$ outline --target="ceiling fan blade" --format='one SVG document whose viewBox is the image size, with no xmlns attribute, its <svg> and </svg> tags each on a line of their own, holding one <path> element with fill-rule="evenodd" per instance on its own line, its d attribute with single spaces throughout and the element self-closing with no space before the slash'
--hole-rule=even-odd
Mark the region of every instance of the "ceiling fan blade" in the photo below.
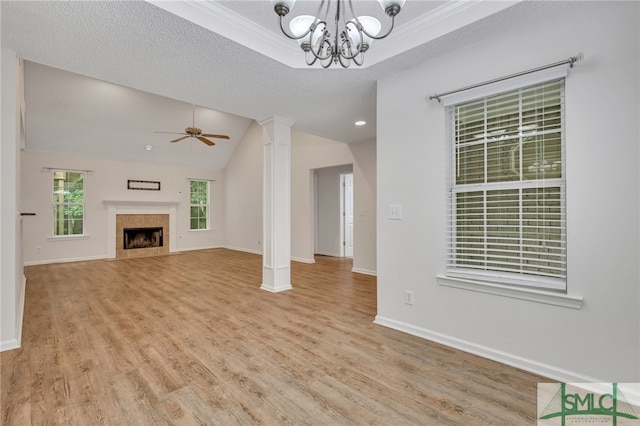
<svg viewBox="0 0 640 426">
<path fill-rule="evenodd" d="M 216 138 L 225 139 L 229 139 L 229 136 L 225 135 L 211 134 L 202 134 L 201 136 L 211 137 Z"/>
<path fill-rule="evenodd" d="M 185 136 L 184 136 L 171 141 L 169 141 L 173 143 L 178 142 L 189 137 L 189 135 Z"/>
<path fill-rule="evenodd" d="M 168 132 L 156 131 L 153 133 L 170 134 L 174 134 L 187 135 L 187 133 L 181 132 Z"/>
<path fill-rule="evenodd" d="M 215 143 L 201 136 L 198 136 L 197 139 L 198 139 L 209 146 L 211 146 L 215 145 Z"/>
</svg>

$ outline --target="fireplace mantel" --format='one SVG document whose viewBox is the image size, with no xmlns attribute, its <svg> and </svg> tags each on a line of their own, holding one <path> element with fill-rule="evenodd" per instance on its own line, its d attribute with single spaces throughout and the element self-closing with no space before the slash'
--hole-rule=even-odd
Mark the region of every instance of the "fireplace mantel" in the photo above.
<svg viewBox="0 0 640 426">
<path fill-rule="evenodd" d="M 107 209 L 107 258 L 116 258 L 116 215 L 121 214 L 169 214 L 169 252 L 176 252 L 177 230 L 177 224 L 176 219 L 179 202 L 175 201 L 145 201 L 123 200 L 103 200 L 103 203 Z"/>
<path fill-rule="evenodd" d="M 176 201 L 145 201 L 123 200 L 103 200 L 103 203 L 107 206 L 115 205 L 116 206 L 172 206 L 176 206 L 180 203 Z"/>
</svg>

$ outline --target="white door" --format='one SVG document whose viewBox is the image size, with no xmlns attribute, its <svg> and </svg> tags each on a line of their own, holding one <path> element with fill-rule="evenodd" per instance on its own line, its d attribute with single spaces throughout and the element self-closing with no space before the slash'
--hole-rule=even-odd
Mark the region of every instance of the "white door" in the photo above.
<svg viewBox="0 0 640 426">
<path fill-rule="evenodd" d="M 343 213 L 342 211 L 343 221 L 342 234 L 343 240 L 344 250 L 343 252 L 345 257 L 353 257 L 354 238 L 353 221 L 354 223 L 353 206 L 353 174 L 344 174 L 341 175 L 343 199 L 342 198 Z"/>
</svg>

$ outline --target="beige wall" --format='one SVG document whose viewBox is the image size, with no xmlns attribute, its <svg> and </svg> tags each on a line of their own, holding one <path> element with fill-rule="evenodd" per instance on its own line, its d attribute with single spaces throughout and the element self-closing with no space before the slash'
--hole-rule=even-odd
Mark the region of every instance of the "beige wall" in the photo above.
<svg viewBox="0 0 640 426">
<path fill-rule="evenodd" d="M 22 256 L 22 245 L 20 235 L 21 226 L 20 207 L 21 203 L 19 190 L 20 184 L 20 145 L 23 133 L 22 123 L 20 117 L 24 109 L 24 91 L 22 62 L 17 60 L 15 52 L 2 48 L 1 61 L 1 109 L 2 134 L 0 150 L 0 183 L 2 196 L 0 200 L 0 337 L 0 351 L 20 347 L 22 318 L 24 303 L 24 280 Z"/>
<path fill-rule="evenodd" d="M 107 256 L 107 234 L 107 210 L 103 200 L 132 201 L 163 201 L 178 202 L 176 217 L 177 225 L 176 251 L 221 247 L 224 237 L 222 173 L 188 168 L 135 163 L 127 163 L 88 157 L 30 151 L 22 151 L 22 207 L 25 211 L 36 212 L 36 216 L 26 218 L 23 235 L 25 264 L 32 264 L 103 258 Z M 51 239 L 52 233 L 51 193 L 52 183 L 51 172 L 42 171 L 45 167 L 92 170 L 85 178 L 85 231 L 88 237 L 79 239 Z M 212 208 L 211 231 L 189 231 L 189 183 L 188 178 L 214 179 L 211 185 Z M 138 180 L 161 181 L 161 191 L 127 190 L 127 179 Z"/>
<path fill-rule="evenodd" d="M 366 245 L 366 249 L 356 249 L 354 257 L 354 270 L 359 263 L 362 272 L 375 273 L 375 225 L 371 227 L 371 217 L 375 223 L 375 186 L 370 183 L 375 181 L 375 145 L 373 141 L 352 146 L 342 143 L 292 130 L 291 155 L 291 253 L 292 259 L 305 262 L 312 262 L 314 251 L 314 213 L 313 170 L 341 165 L 354 164 L 354 207 L 363 211 L 367 220 L 362 227 L 358 222 L 363 220 L 356 215 L 354 227 L 356 243 L 359 239 Z M 249 129 L 224 170 L 225 190 L 225 224 L 226 234 L 225 247 L 258 253 L 262 253 L 261 241 L 262 237 L 262 159 L 263 153 L 262 128 L 255 122 Z"/>
<path fill-rule="evenodd" d="M 357 194 L 354 199 L 354 256 L 353 271 L 376 275 L 377 267 L 376 259 L 377 255 L 376 204 L 377 175 L 376 170 L 376 141 L 365 141 L 357 143 L 352 143 L 348 145 L 354 159 L 353 167 L 354 185 Z"/>
<path fill-rule="evenodd" d="M 262 175 L 263 167 L 262 162 L 263 148 L 262 129 L 260 125 L 254 121 L 250 126 L 223 171 L 225 180 L 224 195 L 225 227 L 226 231 L 225 240 L 225 247 L 256 253 L 262 253 L 261 241 L 262 237 Z"/>
</svg>

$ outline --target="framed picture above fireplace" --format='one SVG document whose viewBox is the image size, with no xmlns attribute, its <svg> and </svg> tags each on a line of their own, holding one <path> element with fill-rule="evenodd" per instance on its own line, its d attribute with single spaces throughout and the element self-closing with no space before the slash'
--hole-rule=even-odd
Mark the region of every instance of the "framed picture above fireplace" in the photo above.
<svg viewBox="0 0 640 426">
<path fill-rule="evenodd" d="M 127 189 L 132 190 L 154 190 L 159 191 L 161 186 L 160 185 L 160 181 L 133 180 L 127 180 Z"/>
</svg>

